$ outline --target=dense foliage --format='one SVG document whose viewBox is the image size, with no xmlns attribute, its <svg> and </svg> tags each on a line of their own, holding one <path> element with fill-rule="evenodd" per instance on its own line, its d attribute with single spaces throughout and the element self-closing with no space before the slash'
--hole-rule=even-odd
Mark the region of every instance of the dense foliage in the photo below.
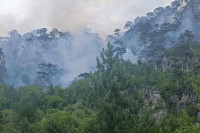
<svg viewBox="0 0 200 133">
<path fill-rule="evenodd" d="M 15 89 L 11 86 L 3 85 L 0 86 L 0 132 L 3 133 L 174 133 L 198 133 L 200 129 L 198 118 L 198 105 L 200 94 L 200 76 L 199 74 L 200 66 L 199 62 L 200 58 L 199 52 L 200 48 L 200 44 L 189 42 L 192 40 L 185 40 L 175 47 L 167 50 L 155 44 L 151 44 L 143 54 L 148 57 L 146 61 L 139 60 L 137 64 L 133 64 L 129 61 L 124 61 L 119 55 L 115 49 L 111 44 L 107 44 L 107 49 L 103 49 L 101 53 L 101 59 L 97 58 L 97 71 L 93 73 L 88 73 L 80 74 L 80 79 L 75 81 L 68 87 L 64 89 L 59 86 L 50 86 L 46 87 L 38 86 L 27 86 Z"/>
</svg>

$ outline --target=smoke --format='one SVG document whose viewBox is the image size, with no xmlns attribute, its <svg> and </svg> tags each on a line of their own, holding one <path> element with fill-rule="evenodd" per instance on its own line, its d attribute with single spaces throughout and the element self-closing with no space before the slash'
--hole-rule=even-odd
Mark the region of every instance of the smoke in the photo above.
<svg viewBox="0 0 200 133">
<path fill-rule="evenodd" d="M 89 72 L 94 70 L 96 65 L 96 58 L 99 54 L 102 47 L 102 43 L 98 35 L 99 34 L 92 33 L 87 29 L 83 29 L 79 34 L 73 35 L 68 32 L 62 32 L 54 30 L 56 36 L 53 36 L 47 32 L 45 32 L 45 29 L 39 29 L 23 35 L 19 34 L 15 31 L 10 32 L 10 36 L 7 41 L 0 43 L 4 53 L 5 57 L 5 62 L 6 72 L 5 81 L 7 84 L 11 84 L 15 86 L 20 86 L 32 84 L 36 84 L 41 83 L 43 79 L 45 84 L 48 78 L 52 80 L 46 84 L 61 85 L 65 86 L 81 73 Z M 49 75 L 53 72 L 49 73 L 47 71 L 52 71 L 50 67 L 48 68 L 42 68 L 43 73 L 42 77 L 38 77 L 38 72 L 42 73 L 38 65 L 43 63 L 46 64 L 51 64 L 57 66 L 57 71 L 55 75 Z"/>
<path fill-rule="evenodd" d="M 0 0 L 0 18 L 1 16 L 0 24 L 3 25 L 0 32 L 5 35 L 5 33 L 13 29 L 19 30 L 19 33 L 12 31 L 9 36 L 10 36 L 6 42 L 1 42 L 0 46 L 3 50 L 5 57 L 6 65 L 6 83 L 18 86 L 38 83 L 38 74 L 44 74 L 39 79 L 42 83 L 45 78 L 47 79 L 48 71 L 45 65 L 51 64 L 56 66 L 58 70 L 56 75 L 52 76 L 48 80 L 55 85 L 61 85 L 65 86 L 81 73 L 93 71 L 95 69 L 96 59 L 100 52 L 103 46 L 99 35 L 94 33 L 99 33 L 103 37 L 111 33 L 116 28 L 123 28 L 125 21 L 132 20 L 137 16 L 143 15 L 152 10 L 156 7 L 162 5 L 166 5 L 172 1 L 156 0 L 146 0 L 142 2 L 137 0 L 89 0 L 85 1 L 77 0 L 44 0 L 38 1 L 28 0 Z M 37 32 L 45 29 L 33 30 L 38 28 L 39 27 L 47 27 L 49 30 L 55 27 L 63 31 L 67 30 L 72 32 L 62 32 L 56 31 L 56 36 L 52 37 L 49 33 L 52 31 L 39 33 Z M 131 52 L 134 51 L 130 48 L 124 56 L 125 59 L 128 59 L 135 63 L 137 59 Z M 82 27 L 91 27 L 93 31 L 91 31 Z M 37 67 L 40 63 L 44 63 L 42 68 Z M 33 32 L 26 33 L 26 31 L 32 31 Z"/>
<path fill-rule="evenodd" d="M 21 0 L 0 0 L 0 18 L 1 16 L 0 24 L 3 25 L 0 32 L 4 35 L 13 29 L 17 29 L 21 33 L 25 33 L 31 30 L 42 27 L 46 27 L 50 29 L 57 28 L 63 30 L 76 31 L 78 32 L 80 28 L 87 27 L 92 28 L 93 31 L 100 34 L 103 38 L 107 35 L 112 33 L 115 28 L 123 28 L 125 21 L 132 20 L 138 16 L 143 15 L 147 12 L 152 10 L 158 6 L 168 5 L 172 0 L 143 0 L 143 2 L 136 0 L 84 0 L 86 1 L 80 0 Z"/>
</svg>

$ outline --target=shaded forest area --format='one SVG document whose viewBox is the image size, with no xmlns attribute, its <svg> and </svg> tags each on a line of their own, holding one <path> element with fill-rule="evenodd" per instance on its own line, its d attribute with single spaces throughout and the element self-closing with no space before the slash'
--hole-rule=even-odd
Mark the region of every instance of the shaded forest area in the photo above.
<svg viewBox="0 0 200 133">
<path fill-rule="evenodd" d="M 170 133 L 198 133 L 200 129 L 199 123 L 200 119 L 199 115 L 200 107 L 199 103 L 200 93 L 200 44 L 197 42 L 192 42 L 192 37 L 188 30 L 180 36 L 180 44 L 172 48 L 167 49 L 155 43 L 151 43 L 142 54 L 145 60 L 138 60 L 138 64 L 133 64 L 129 61 L 125 61 L 119 54 L 115 47 L 109 43 L 106 48 L 101 51 L 101 58 L 97 58 L 97 71 L 93 73 L 84 73 L 79 75 L 80 79 L 73 82 L 69 87 L 65 88 L 50 85 L 46 87 L 36 86 L 28 86 L 17 88 L 2 84 L 0 87 L 0 133 L 83 133 Z"/>
</svg>

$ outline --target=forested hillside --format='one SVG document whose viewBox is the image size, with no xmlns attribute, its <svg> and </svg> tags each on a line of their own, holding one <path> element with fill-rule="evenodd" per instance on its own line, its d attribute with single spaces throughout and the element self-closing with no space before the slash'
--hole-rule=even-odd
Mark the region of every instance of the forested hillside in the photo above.
<svg viewBox="0 0 200 133">
<path fill-rule="evenodd" d="M 199 115 L 200 77 L 199 73 L 200 69 L 199 61 L 200 57 L 199 53 L 200 47 L 200 43 L 188 43 L 184 42 L 171 49 L 167 50 L 156 47 L 152 47 L 148 50 L 158 53 L 162 50 L 162 56 L 153 55 L 151 56 L 157 58 L 150 63 L 138 62 L 138 64 L 133 64 L 128 61 L 124 61 L 119 55 L 115 48 L 110 44 L 107 45 L 107 49 L 103 49 L 101 53 L 101 59 L 97 58 L 97 71 L 93 73 L 86 73 L 80 74 L 81 79 L 73 82 L 69 87 L 65 88 L 58 86 L 49 86 L 45 89 L 38 86 L 29 86 L 21 87 L 16 89 L 11 86 L 5 85 L 1 85 L 0 90 L 0 105 L 1 109 L 0 114 L 0 131 L 3 133 L 33 133 L 37 132 L 46 133 L 81 133 L 132 133 L 173 133 L 198 133 L 200 129 L 198 123 L 200 119 Z M 168 63 L 165 62 L 164 69 L 162 60 L 166 56 Z"/>
<path fill-rule="evenodd" d="M 91 33 L 88 29 L 82 32 L 78 35 L 73 35 L 68 32 L 62 32 L 56 29 L 49 32 L 46 28 L 38 29 L 26 34 L 21 35 L 15 30 L 9 33 L 9 37 L 0 37 L 0 44 L 0 133 L 200 133 L 200 30 L 200 2 L 197 0 L 175 0 L 172 5 L 164 8 L 158 8 L 144 17 L 137 18 L 134 22 L 128 21 L 125 26 L 126 31 L 122 32 L 119 28 L 114 31 L 114 35 L 108 35 L 108 42 L 105 48 L 98 34 Z"/>
<path fill-rule="evenodd" d="M 116 45 L 132 52 L 133 56 L 130 60 L 135 63 L 136 63 L 138 59 L 146 60 L 142 54 L 144 49 L 153 43 L 161 46 L 168 49 L 173 47 L 179 44 L 183 40 L 179 38 L 181 34 L 188 30 L 192 32 L 193 36 L 193 41 L 199 41 L 200 35 L 199 31 L 200 23 L 200 0 L 176 0 L 172 2 L 171 6 L 163 7 L 159 7 L 155 9 L 151 12 L 147 13 L 146 16 L 137 17 L 134 21 L 127 21 L 124 27 L 125 31 L 118 29 L 114 30 L 114 35 L 110 35 L 106 38 L 110 41 L 115 45 Z"/>
</svg>

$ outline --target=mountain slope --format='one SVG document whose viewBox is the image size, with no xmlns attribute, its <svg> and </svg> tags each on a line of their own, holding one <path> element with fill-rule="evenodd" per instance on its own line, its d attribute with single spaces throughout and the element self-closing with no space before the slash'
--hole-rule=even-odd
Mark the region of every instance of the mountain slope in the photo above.
<svg viewBox="0 0 200 133">
<path fill-rule="evenodd" d="M 166 48 L 170 48 L 175 46 L 176 45 L 180 42 L 179 38 L 181 33 L 183 33 L 187 30 L 191 31 L 194 36 L 194 40 L 192 41 L 199 41 L 200 39 L 199 27 L 200 25 L 200 1 L 196 0 L 188 0 L 190 1 L 182 0 L 175 0 L 171 5 L 164 8 L 162 7 L 156 8 L 153 12 L 147 13 L 147 15 L 143 17 L 139 17 L 134 20 L 134 22 L 128 21 L 125 26 L 125 28 L 129 30 L 123 33 L 118 33 L 114 35 L 109 35 L 107 39 L 116 45 L 125 48 L 131 49 L 133 55 L 137 57 L 134 61 L 135 62 L 139 59 L 141 58 L 141 52 L 147 47 L 151 44 L 154 43 L 160 45 L 161 45 Z"/>
</svg>

